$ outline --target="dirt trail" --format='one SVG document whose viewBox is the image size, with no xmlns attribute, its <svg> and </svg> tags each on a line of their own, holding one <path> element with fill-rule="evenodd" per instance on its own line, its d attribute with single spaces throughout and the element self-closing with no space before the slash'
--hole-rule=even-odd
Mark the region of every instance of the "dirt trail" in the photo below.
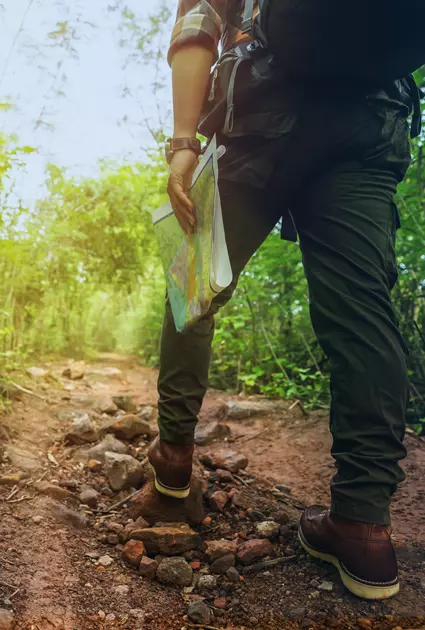
<svg viewBox="0 0 425 630">
<path fill-rule="evenodd" d="M 50 375 L 26 383 L 39 397 L 20 392 L 10 410 L 1 420 L 9 439 L 0 441 L 0 451 L 12 448 L 14 461 L 6 459 L 0 466 L 0 476 L 24 470 L 26 478 L 10 487 L 0 486 L 0 626 L 2 630 L 2 608 L 14 611 L 13 625 L 3 627 L 21 630 L 87 630 L 98 628 L 178 630 L 191 627 L 184 619 L 186 607 L 180 592 L 144 580 L 122 564 L 113 549 L 99 541 L 99 534 L 91 527 L 74 527 L 56 501 L 33 492 L 34 483 L 43 478 L 53 483 L 77 478 L 82 468 L 64 456 L 63 443 L 67 413 L 92 408 L 95 401 L 103 397 L 130 393 L 138 404 L 156 405 L 156 372 L 140 367 L 134 359 L 106 355 L 86 368 L 85 378 L 76 382 L 62 378 L 64 363 L 46 365 Z M 300 558 L 298 564 L 274 569 L 249 578 L 238 588 L 232 614 L 214 620 L 214 627 L 241 630 L 248 628 L 272 629 L 291 628 L 355 628 L 357 617 L 369 617 L 370 627 L 385 630 L 396 628 L 425 628 L 425 441 L 408 436 L 409 457 L 405 464 L 408 479 L 399 492 L 393 509 L 395 534 L 403 586 L 402 595 L 388 602 L 371 604 L 351 597 L 340 586 L 332 568 Z M 291 410 L 287 409 L 247 421 L 226 421 L 232 431 L 233 446 L 249 457 L 248 472 L 259 479 L 287 485 L 298 503 L 328 502 L 329 481 L 333 468 L 329 453 L 330 441 L 325 413 L 304 415 L 298 406 Z M 231 397 L 220 392 L 210 392 L 204 408 L 205 417 L 210 417 Z M 312 596 L 312 580 L 333 579 L 335 586 L 332 592 Z M 84 554 L 112 556 L 111 567 L 103 567 Z M 213 451 L 223 445 L 217 443 L 197 449 Z"/>
</svg>

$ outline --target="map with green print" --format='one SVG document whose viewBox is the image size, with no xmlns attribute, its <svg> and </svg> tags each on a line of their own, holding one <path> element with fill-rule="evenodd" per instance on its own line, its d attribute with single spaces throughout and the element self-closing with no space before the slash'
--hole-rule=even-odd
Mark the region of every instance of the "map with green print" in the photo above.
<svg viewBox="0 0 425 630">
<path fill-rule="evenodd" d="M 212 299 L 232 282 L 232 273 L 225 239 L 218 183 L 218 154 L 215 137 L 211 142 L 193 176 L 193 182 L 189 195 L 194 204 L 196 215 L 196 228 L 194 234 L 189 236 L 184 233 L 169 203 L 154 211 L 152 217 L 160 248 L 160 252 L 166 278 L 167 290 L 177 331 L 184 332 L 209 310 Z"/>
</svg>

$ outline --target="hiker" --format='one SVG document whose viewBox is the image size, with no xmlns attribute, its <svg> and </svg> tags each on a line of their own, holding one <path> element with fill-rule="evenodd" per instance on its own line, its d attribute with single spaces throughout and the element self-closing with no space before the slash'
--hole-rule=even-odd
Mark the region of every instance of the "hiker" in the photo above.
<svg viewBox="0 0 425 630">
<path fill-rule="evenodd" d="M 174 102 L 174 135 L 167 148 L 170 167 L 168 194 L 181 227 L 190 234 L 195 227 L 195 211 L 187 195 L 192 173 L 201 151 L 197 130 L 210 137 L 214 133 L 227 152 L 220 159 L 220 191 L 228 249 L 234 274 L 234 283 L 215 298 L 209 312 L 186 334 L 177 333 L 168 301 L 162 336 L 159 382 L 159 436 L 148 453 L 159 492 L 182 499 L 190 492 L 194 436 L 198 415 L 207 387 L 215 313 L 231 298 L 241 271 L 277 223 L 282 219 L 282 238 L 300 242 L 309 291 L 312 322 L 319 344 L 330 360 L 332 453 L 338 469 L 331 483 L 331 510 L 316 506 L 305 510 L 298 535 L 307 553 L 335 564 L 346 587 L 361 598 L 374 599 L 393 597 L 399 590 L 396 555 L 391 541 L 390 500 L 404 476 L 399 463 L 407 454 L 403 444 L 408 393 L 407 348 L 400 333 L 390 294 L 397 278 L 395 247 L 396 230 L 400 227 L 395 195 L 410 163 L 408 116 L 413 113 L 411 135 L 420 133 L 419 91 L 410 75 L 405 78 L 400 47 L 393 60 L 389 50 L 380 50 L 391 37 L 385 31 L 374 39 L 358 31 L 332 40 L 333 31 L 325 32 L 327 16 L 322 13 L 304 24 L 316 25 L 311 41 L 292 23 L 285 23 L 285 0 L 265 0 L 260 16 L 256 3 L 227 0 L 181 0 L 168 57 L 172 67 Z M 323 2 L 305 2 L 306 11 Z M 375 3 L 362 1 L 353 5 L 364 8 Z M 374 23 L 361 17 L 370 30 Z M 406 60 L 407 72 L 415 61 Z M 341 46 L 327 51 L 326 46 Z"/>
</svg>

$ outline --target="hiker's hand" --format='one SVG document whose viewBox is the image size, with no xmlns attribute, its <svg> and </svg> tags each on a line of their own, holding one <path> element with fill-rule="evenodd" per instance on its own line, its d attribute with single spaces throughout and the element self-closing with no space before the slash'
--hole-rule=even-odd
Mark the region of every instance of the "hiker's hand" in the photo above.
<svg viewBox="0 0 425 630">
<path fill-rule="evenodd" d="M 183 230 L 188 234 L 193 233 L 195 224 L 195 210 L 187 194 L 191 184 L 193 173 L 198 163 L 198 157 L 193 151 L 184 149 L 178 151 L 173 155 L 170 168 L 167 192 L 169 196 L 172 207 Z"/>
</svg>

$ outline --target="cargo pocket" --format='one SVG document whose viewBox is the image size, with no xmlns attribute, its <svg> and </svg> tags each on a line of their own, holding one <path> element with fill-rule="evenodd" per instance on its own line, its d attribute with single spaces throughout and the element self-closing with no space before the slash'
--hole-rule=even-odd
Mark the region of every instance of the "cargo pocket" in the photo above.
<svg viewBox="0 0 425 630">
<path fill-rule="evenodd" d="M 390 168 L 396 175 L 399 181 L 403 179 L 411 162 L 411 152 L 409 138 L 408 110 L 406 106 L 399 102 L 383 99 L 369 100 L 378 128 L 378 137 L 375 146 L 370 150 L 366 156 L 366 161 L 370 164 Z"/>
</svg>

